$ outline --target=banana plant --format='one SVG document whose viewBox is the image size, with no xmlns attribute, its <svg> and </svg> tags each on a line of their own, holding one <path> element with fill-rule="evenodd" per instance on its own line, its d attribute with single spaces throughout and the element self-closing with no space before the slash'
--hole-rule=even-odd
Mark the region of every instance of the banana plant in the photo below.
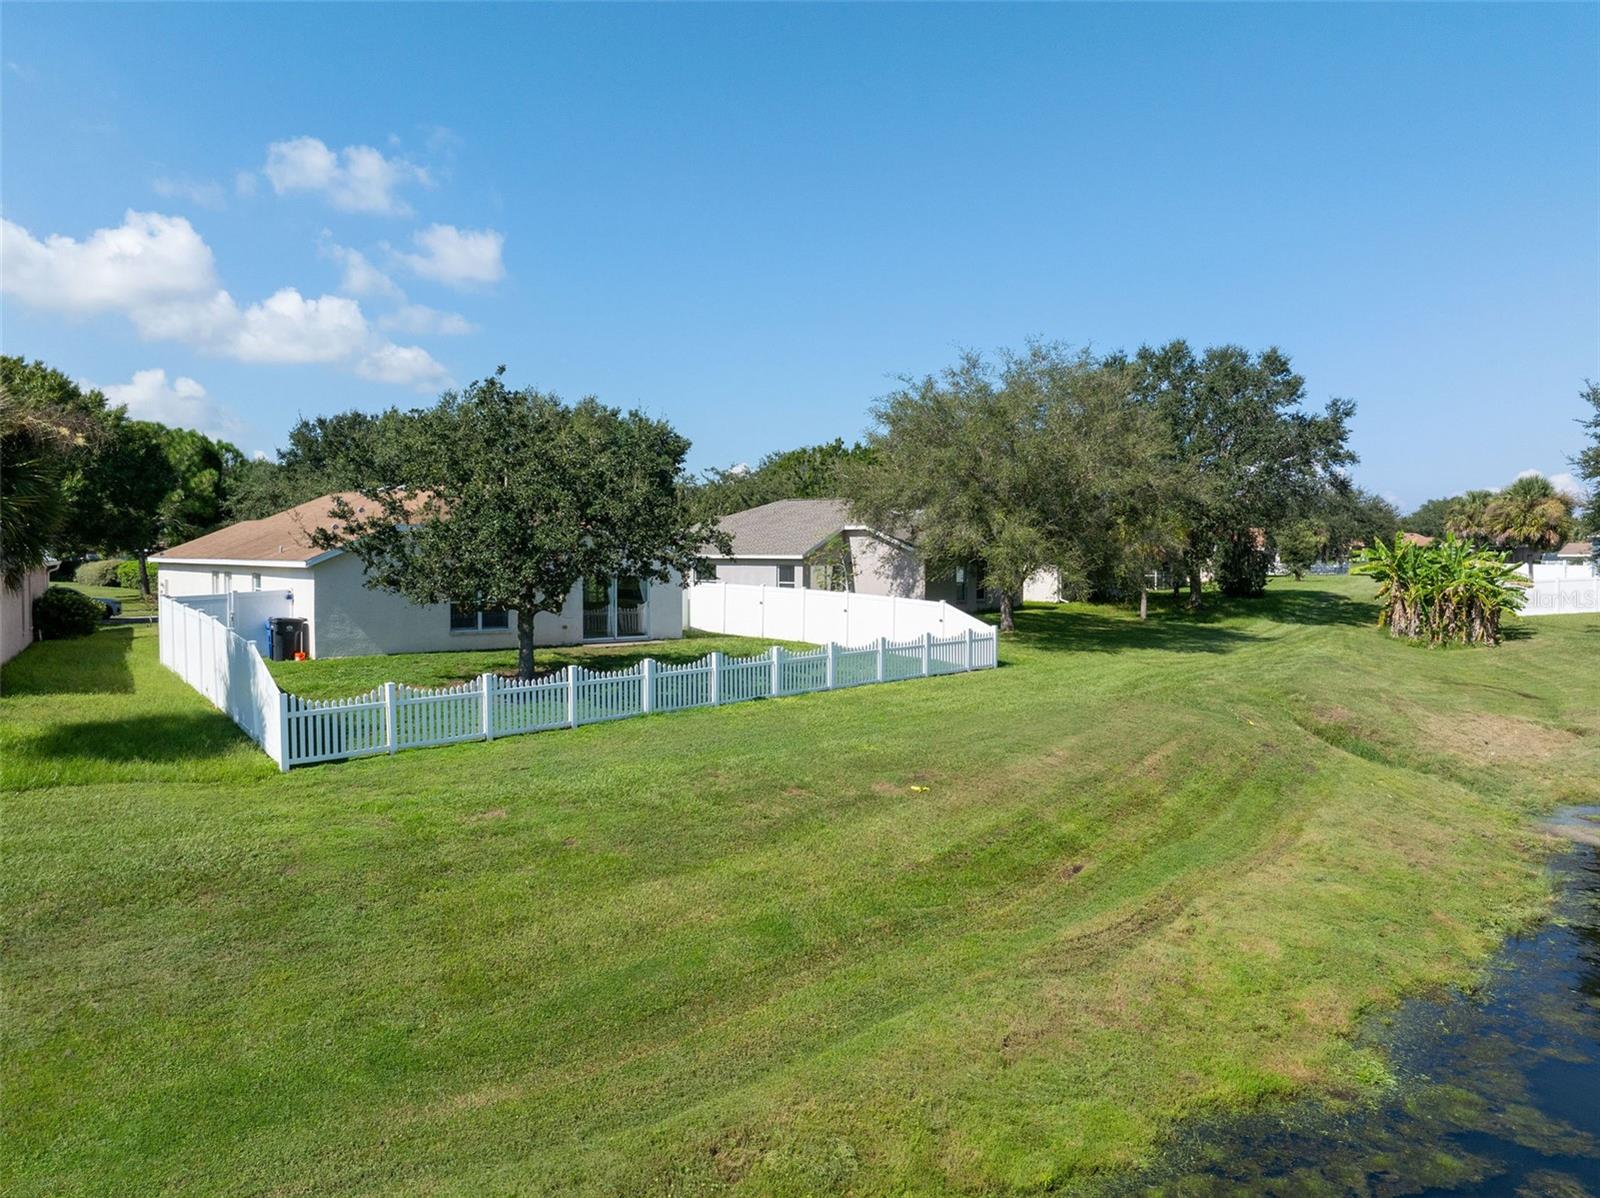
<svg viewBox="0 0 1600 1198">
<path fill-rule="evenodd" d="M 1456 644 L 1499 644 L 1502 615 L 1520 610 L 1530 581 L 1507 561 L 1507 554 L 1484 550 L 1452 536 L 1427 546 L 1414 544 L 1397 535 L 1392 545 L 1380 541 L 1364 553 L 1351 572 L 1372 576 L 1378 582 L 1379 626 L 1388 627 L 1393 637 L 1424 641 L 1431 645 Z"/>
</svg>

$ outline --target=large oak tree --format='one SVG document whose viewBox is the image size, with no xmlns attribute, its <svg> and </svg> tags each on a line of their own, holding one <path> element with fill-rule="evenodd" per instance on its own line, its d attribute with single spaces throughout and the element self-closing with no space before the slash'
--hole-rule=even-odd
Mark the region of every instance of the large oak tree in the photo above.
<svg viewBox="0 0 1600 1198">
<path fill-rule="evenodd" d="M 506 387 L 502 367 L 492 377 L 444 395 L 434 408 L 386 415 L 361 434 L 367 479 L 358 489 L 369 501 L 360 512 L 341 500 L 311 539 L 320 547 L 348 549 L 365 564 L 368 587 L 392 590 L 418 603 L 458 603 L 516 611 L 519 677 L 534 676 L 534 621 L 539 612 L 558 613 L 582 579 L 630 574 L 660 583 L 707 567 L 700 550 L 709 543 L 726 550 L 728 538 L 691 514 L 681 484 L 689 443 L 665 422 L 603 405 L 591 397 L 569 406 L 555 395 Z"/>
<path fill-rule="evenodd" d="M 1235 345 L 1213 347 L 1198 355 L 1179 339 L 1158 348 L 1142 347 L 1131 362 L 1136 371 L 1135 394 L 1163 424 L 1173 465 L 1185 481 L 1175 515 L 1184 528 L 1192 605 L 1200 605 L 1202 569 L 1214 561 L 1226 566 L 1268 551 L 1266 537 L 1313 503 L 1337 470 L 1357 460 L 1346 444 L 1354 403 L 1332 398 L 1321 412 L 1305 410 L 1305 380 L 1293 370 L 1289 357 L 1274 347 L 1255 354 Z M 1228 571 L 1245 593 L 1255 592 L 1254 571 Z"/>
<path fill-rule="evenodd" d="M 1068 587 L 1105 568 L 1140 563 L 1159 548 L 1165 521 L 1157 509 L 1167 490 L 1151 483 L 1160 455 L 1161 429 L 1128 398 L 1126 371 L 1053 344 L 1035 343 L 1020 353 L 1001 353 L 993 363 L 972 352 L 938 375 L 909 380 L 873 407 L 875 426 L 868 436 L 869 457 L 848 475 L 852 503 L 859 517 L 877 527 L 903 531 L 914 541 L 928 571 L 937 574 L 976 564 L 999 593 L 1001 630 L 1013 629 L 1013 605 L 1030 575 L 1053 568 Z"/>
</svg>

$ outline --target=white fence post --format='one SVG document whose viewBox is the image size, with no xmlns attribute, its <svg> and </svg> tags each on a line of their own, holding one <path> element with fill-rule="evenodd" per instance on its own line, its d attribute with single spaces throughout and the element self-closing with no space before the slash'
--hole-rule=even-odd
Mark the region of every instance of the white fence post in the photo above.
<svg viewBox="0 0 1600 1198">
<path fill-rule="evenodd" d="M 494 708 L 497 686 L 496 675 L 492 671 L 483 673 L 480 680 L 482 691 L 482 725 L 485 739 L 492 741 L 494 737 Z"/>
<path fill-rule="evenodd" d="M 970 672 L 973 668 L 973 652 L 974 632 L 970 627 L 964 630 L 964 638 L 963 669 Z"/>
<path fill-rule="evenodd" d="M 389 681 L 384 684 L 385 740 L 385 746 L 388 753 L 393 755 L 397 750 L 397 704 L 396 683 Z"/>
<path fill-rule="evenodd" d="M 886 675 L 886 652 L 887 638 L 879 636 L 877 643 L 876 668 L 876 682 L 884 682 Z"/>
<path fill-rule="evenodd" d="M 568 665 L 567 670 L 567 723 L 569 727 L 577 727 L 576 714 L 576 665 Z"/>
<path fill-rule="evenodd" d="M 289 751 L 288 694 L 280 690 L 278 694 L 276 714 L 279 728 L 277 763 L 281 772 L 287 772 L 289 768 Z"/>
<path fill-rule="evenodd" d="M 924 631 L 922 639 L 921 671 L 924 677 L 931 674 L 931 650 L 932 634 Z"/>
<path fill-rule="evenodd" d="M 718 651 L 713 651 L 710 656 L 711 666 L 709 678 L 709 687 L 710 705 L 715 706 L 721 703 L 721 680 L 722 654 Z"/>
<path fill-rule="evenodd" d="M 825 669 L 825 689 L 831 690 L 835 688 L 837 652 L 838 646 L 836 642 L 830 641 L 826 646 Z"/>
<path fill-rule="evenodd" d="M 651 713 L 653 709 L 655 668 L 656 662 L 652 657 L 647 657 L 642 661 L 641 676 L 641 712 L 645 714 Z"/>
<path fill-rule="evenodd" d="M 779 646 L 772 646 L 770 651 L 771 665 L 770 692 L 772 696 L 776 697 L 782 694 L 781 681 L 781 660 L 780 655 L 782 651 Z"/>
</svg>

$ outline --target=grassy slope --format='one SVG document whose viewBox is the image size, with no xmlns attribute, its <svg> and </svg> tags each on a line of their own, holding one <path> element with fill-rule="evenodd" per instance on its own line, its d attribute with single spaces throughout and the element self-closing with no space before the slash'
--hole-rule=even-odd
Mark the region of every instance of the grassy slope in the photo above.
<svg viewBox="0 0 1600 1198">
<path fill-rule="evenodd" d="M 1108 608 L 1027 611 L 996 672 L 633 721 L 278 774 L 154 662 L 149 629 L 35 648 L 6 670 L 4 699 L 6 1036 L 0 1185 L 13 1193 L 634 1193 L 1033 1190 L 1134 1163 L 1170 1118 L 1307 1089 L 1358 1092 L 1384 1069 L 1339 1038 L 1360 1008 L 1419 985 L 1458 979 L 1544 897 L 1529 811 L 1600 794 L 1600 618 L 1548 618 L 1496 651 L 1429 652 L 1390 642 L 1370 628 L 1360 580 L 1281 583 L 1248 614 L 1135 622 Z"/>
<path fill-rule="evenodd" d="M 469 681 L 488 671 L 514 676 L 516 669 L 516 649 L 403 654 L 267 663 L 280 687 L 307 698 L 339 698 L 363 693 L 387 681 L 434 687 Z M 677 664 L 696 660 L 716 650 L 730 656 L 750 656 L 764 652 L 776 643 L 797 650 L 813 647 L 798 643 L 692 632 L 682 640 L 643 642 L 538 649 L 534 657 L 537 671 L 557 670 L 573 663 L 596 669 L 626 669 L 648 655 L 663 663 Z"/>
</svg>

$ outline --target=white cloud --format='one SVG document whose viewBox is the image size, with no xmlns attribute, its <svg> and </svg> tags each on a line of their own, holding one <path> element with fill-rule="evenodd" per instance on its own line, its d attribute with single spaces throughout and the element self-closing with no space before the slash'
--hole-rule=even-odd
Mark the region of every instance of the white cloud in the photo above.
<svg viewBox="0 0 1600 1198">
<path fill-rule="evenodd" d="M 1574 496 L 1580 504 L 1588 500 L 1588 493 L 1585 484 L 1570 472 L 1557 472 L 1548 476 L 1552 485 L 1557 491 Z"/>
<path fill-rule="evenodd" d="M 367 338 L 368 328 L 358 302 L 342 296 L 324 295 L 316 299 L 306 299 L 293 287 L 279 290 L 270 297 L 245 309 L 228 333 L 222 352 L 241 361 L 290 363 L 335 362 L 355 354 Z"/>
<path fill-rule="evenodd" d="M 0 256 L 5 266 L 0 287 L 35 307 L 80 314 L 132 308 L 137 305 L 208 292 L 216 287 L 214 258 L 209 247 L 185 218 L 128 210 L 120 227 L 97 230 L 83 241 L 54 234 L 41 241 L 15 223 L 0 218 Z"/>
<path fill-rule="evenodd" d="M 213 438 L 230 439 L 242 432 L 243 425 L 234 413 L 208 396 L 204 387 L 194 379 L 177 375 L 169 384 L 165 370 L 156 368 L 136 371 L 128 383 L 108 385 L 100 388 L 111 402 L 125 406 L 134 419 L 157 421 L 173 427 L 195 429 Z"/>
<path fill-rule="evenodd" d="M 407 215 L 412 209 L 397 193 L 405 184 L 431 182 L 425 169 L 401 158 L 388 158 L 371 146 L 347 146 L 336 153 L 318 138 L 304 136 L 270 144 L 263 172 L 279 195 L 297 191 L 321 192 L 334 207 L 345 211 L 392 215 Z"/>
<path fill-rule="evenodd" d="M 504 234 L 494 230 L 462 230 L 450 225 L 435 224 L 412 236 L 421 253 L 393 252 L 396 259 L 420 276 L 458 287 L 497 282 L 505 274 L 502 256 Z"/>
<path fill-rule="evenodd" d="M 151 181 L 151 187 L 155 193 L 166 198 L 187 200 L 204 208 L 218 211 L 225 206 L 224 190 L 220 184 L 212 181 L 197 181 L 181 178 L 159 177 Z"/>
<path fill-rule="evenodd" d="M 378 318 L 376 326 L 387 331 L 418 335 L 464 335 L 476 332 L 478 328 L 461 315 L 442 311 L 418 304 L 406 304 L 392 312 Z"/>
<path fill-rule="evenodd" d="M 357 250 L 328 242 L 326 230 L 320 252 L 344 267 L 340 290 L 356 296 L 376 296 L 397 300 L 404 300 L 404 292 L 390 277 L 373 265 L 365 255 Z"/>
<path fill-rule="evenodd" d="M 4 258 L 3 288 L 30 305 L 80 315 L 120 311 L 146 340 L 174 340 L 202 351 L 249 363 L 341 365 L 375 380 L 428 386 L 445 378 L 446 370 L 420 347 L 398 347 L 371 327 L 356 300 L 339 294 L 308 298 L 292 287 L 282 288 L 264 300 L 242 307 L 217 281 L 212 251 L 184 218 L 129 212 L 119 228 L 97 230 L 82 242 L 56 235 L 40 241 L 14 222 L 0 220 L 0 258 Z"/>
<path fill-rule="evenodd" d="M 448 372 L 420 346 L 400 346 L 385 341 L 366 355 L 355 366 L 356 373 L 364 378 L 378 382 L 412 386 L 422 391 L 430 391 L 449 383 Z"/>
</svg>

